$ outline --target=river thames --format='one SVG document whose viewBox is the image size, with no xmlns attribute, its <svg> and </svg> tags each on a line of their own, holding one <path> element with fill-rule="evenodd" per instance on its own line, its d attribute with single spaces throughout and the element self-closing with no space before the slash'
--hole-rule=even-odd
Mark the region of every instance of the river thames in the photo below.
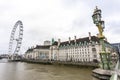
<svg viewBox="0 0 120 80">
<path fill-rule="evenodd" d="M 92 68 L 75 67 L 71 67 L 60 65 L 62 66 L 54 65 L 49 65 L 37 64 L 33 64 L 21 62 L 7 62 L 7 60 L 3 59 L 5 60 L 0 60 L 0 80 L 97 80 L 93 78 L 92 75 Z"/>
</svg>

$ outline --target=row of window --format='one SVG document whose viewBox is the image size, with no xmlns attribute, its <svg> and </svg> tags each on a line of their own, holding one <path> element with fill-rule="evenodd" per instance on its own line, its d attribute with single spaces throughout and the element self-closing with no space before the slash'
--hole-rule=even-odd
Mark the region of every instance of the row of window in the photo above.
<svg viewBox="0 0 120 80">
<path fill-rule="evenodd" d="M 70 44 L 65 45 L 61 45 L 60 48 L 63 47 L 70 47 L 74 46 L 78 47 L 89 46 L 91 45 L 91 43 L 86 43 L 88 42 L 81 43 L 81 42 L 78 44 L 72 44 L 68 45 Z M 93 41 L 92 43 L 94 45 L 98 44 L 98 43 Z"/>
<path fill-rule="evenodd" d="M 67 51 L 89 51 L 89 49 L 67 49 L 69 50 L 64 50 Z"/>
<path fill-rule="evenodd" d="M 74 57 L 90 57 L 90 55 L 68 55 L 69 58 Z"/>
<path fill-rule="evenodd" d="M 88 52 L 65 52 L 67 51 L 63 52 L 65 51 L 60 51 L 59 54 L 81 54 L 79 55 L 84 54 L 90 54 L 89 50 Z"/>
<path fill-rule="evenodd" d="M 59 50 L 68 51 L 89 51 L 91 49 L 87 48 L 81 48 L 73 49 L 75 48 L 71 49 L 61 49 Z"/>
<path fill-rule="evenodd" d="M 59 49 L 75 49 L 73 50 L 78 49 L 88 49 L 90 48 L 85 46 L 83 47 L 73 47 L 61 48 Z"/>
<path fill-rule="evenodd" d="M 86 51 L 82 50 L 83 51 L 79 50 L 75 50 L 77 51 L 71 50 L 72 51 L 68 50 L 70 51 L 66 50 L 62 50 L 58 52 L 64 51 L 62 52 L 89 52 L 89 50 Z"/>
</svg>

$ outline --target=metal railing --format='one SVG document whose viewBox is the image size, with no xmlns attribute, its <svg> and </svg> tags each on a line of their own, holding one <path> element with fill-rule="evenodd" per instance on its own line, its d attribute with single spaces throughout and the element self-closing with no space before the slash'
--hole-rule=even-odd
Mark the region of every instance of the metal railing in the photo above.
<svg viewBox="0 0 120 80">
<path fill-rule="evenodd" d="M 119 59 L 115 67 L 114 72 L 110 78 L 110 80 L 120 80 L 120 73 L 119 68 L 120 70 L 120 64 Z"/>
</svg>

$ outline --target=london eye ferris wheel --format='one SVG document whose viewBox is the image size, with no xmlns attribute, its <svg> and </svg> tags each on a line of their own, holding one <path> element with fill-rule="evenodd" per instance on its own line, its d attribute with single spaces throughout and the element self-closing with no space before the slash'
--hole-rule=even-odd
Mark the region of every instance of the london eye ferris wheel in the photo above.
<svg viewBox="0 0 120 80">
<path fill-rule="evenodd" d="M 20 50 L 22 42 L 23 36 L 23 26 L 22 21 L 18 20 L 15 24 L 12 30 L 10 37 L 9 45 L 8 54 L 11 55 L 18 54 Z"/>
</svg>

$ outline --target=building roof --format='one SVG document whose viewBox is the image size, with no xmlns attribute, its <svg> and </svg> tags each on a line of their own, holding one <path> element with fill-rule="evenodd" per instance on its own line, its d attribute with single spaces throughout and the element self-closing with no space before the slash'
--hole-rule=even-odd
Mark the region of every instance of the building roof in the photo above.
<svg viewBox="0 0 120 80">
<path fill-rule="evenodd" d="M 61 41 L 60 46 L 63 45 L 61 46 L 66 45 L 73 44 L 74 45 L 76 43 L 78 44 L 83 43 L 89 43 L 90 42 L 89 37 L 86 37 L 82 38 L 76 39 L 76 42 L 74 40 L 71 40 L 69 44 L 69 41 L 62 42 Z M 93 41 L 99 43 L 99 38 L 95 36 L 91 36 L 91 41 Z M 107 41 L 104 42 L 109 43 Z"/>
<path fill-rule="evenodd" d="M 49 49 L 50 47 L 50 45 L 35 45 L 37 46 L 33 49 Z"/>
<path fill-rule="evenodd" d="M 110 43 L 113 45 L 120 45 L 120 43 Z"/>
<path fill-rule="evenodd" d="M 75 40 L 70 40 L 70 44 L 69 41 L 61 42 L 59 46 L 66 46 L 72 44 L 72 45 L 77 44 L 86 44 L 90 43 L 89 37 L 86 37 L 82 38 L 76 39 L 76 43 Z M 51 45 L 36 45 L 36 47 L 35 48 L 31 48 L 26 51 L 29 52 L 30 52 L 34 50 L 35 49 L 50 49 L 50 47 Z M 100 39 L 99 38 L 95 36 L 91 36 L 91 41 L 97 43 L 95 42 L 99 43 Z M 52 45 L 58 45 L 58 43 L 59 42 L 55 41 L 54 42 Z M 109 44 L 106 40 L 105 43 L 108 43 Z"/>
<path fill-rule="evenodd" d="M 82 38 L 76 39 L 76 43 L 75 40 L 70 40 L 70 44 L 69 41 L 62 42 L 61 41 L 60 46 L 68 45 L 72 44 L 73 45 L 77 43 L 78 44 L 82 43 L 80 44 L 86 43 L 86 44 L 90 42 L 89 37 L 86 37 Z M 99 38 L 95 36 L 91 36 L 91 40 L 92 42 L 96 42 L 99 43 L 100 39 Z M 58 42 L 56 41 L 51 45 L 58 45 Z M 106 40 L 105 43 L 108 43 L 109 44 Z"/>
<path fill-rule="evenodd" d="M 28 53 L 26 52 L 31 52 L 35 49 L 49 49 L 50 47 L 50 45 L 36 45 L 36 47 L 34 48 L 30 48 L 25 52 Z"/>
<path fill-rule="evenodd" d="M 30 48 L 25 52 L 32 52 L 34 49 L 35 48 Z"/>
</svg>

